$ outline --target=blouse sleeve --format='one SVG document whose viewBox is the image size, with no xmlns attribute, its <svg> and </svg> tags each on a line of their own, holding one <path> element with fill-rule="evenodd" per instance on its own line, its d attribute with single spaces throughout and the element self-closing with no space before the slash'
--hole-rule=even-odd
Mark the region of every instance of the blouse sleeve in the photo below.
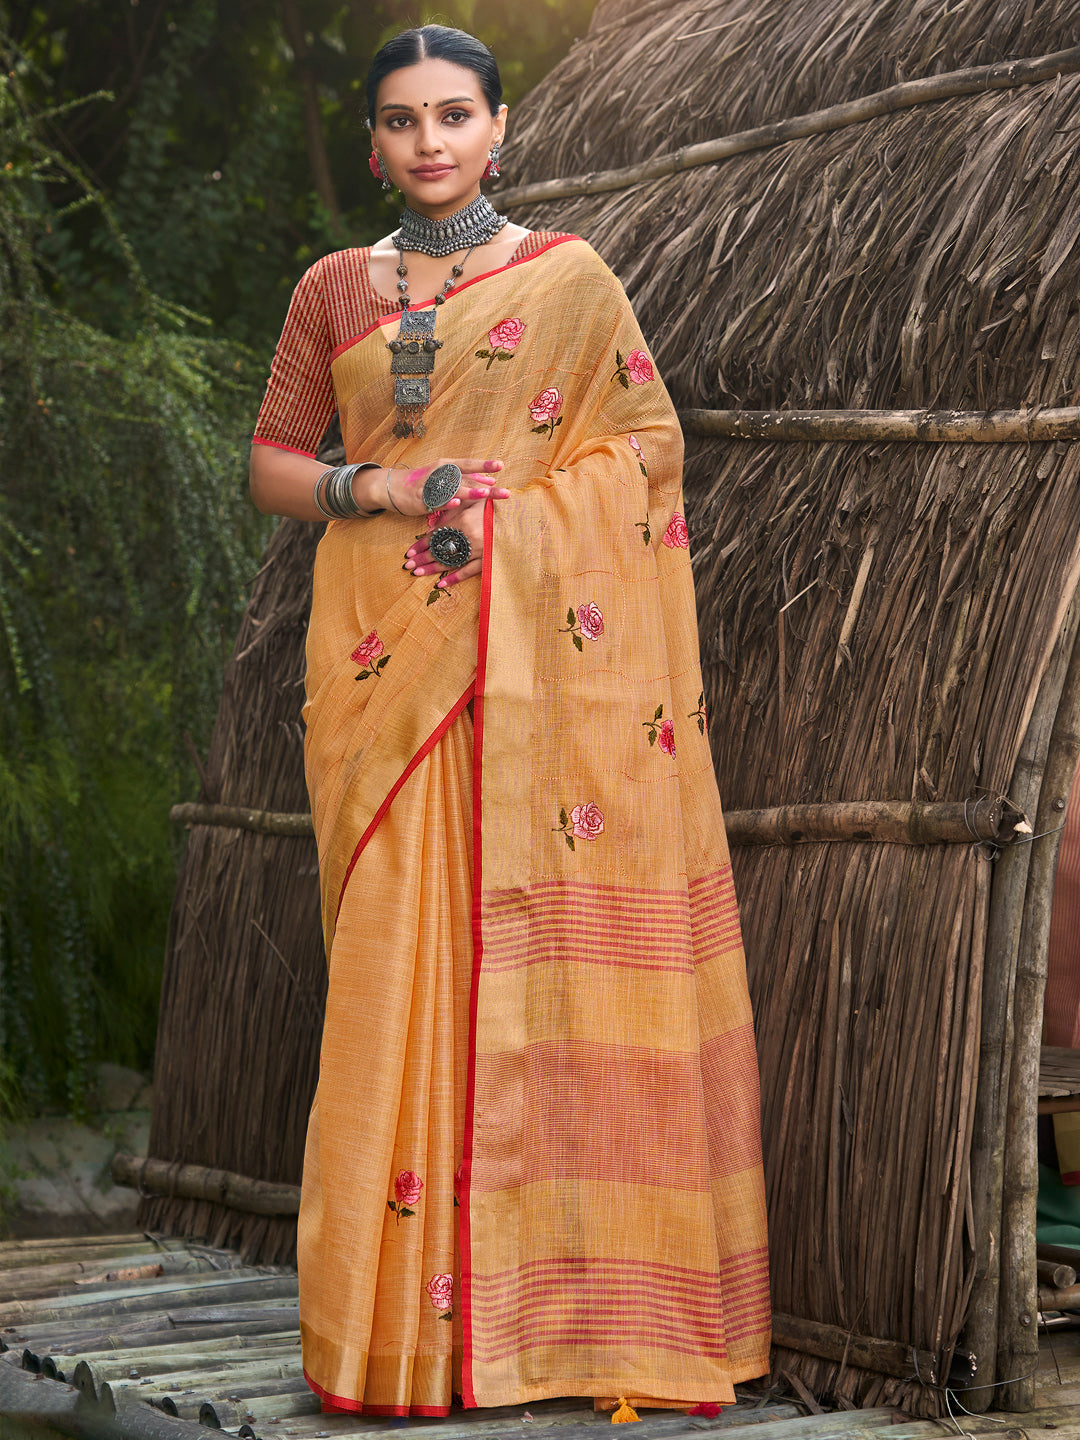
<svg viewBox="0 0 1080 1440">
<path fill-rule="evenodd" d="M 335 399 L 330 366 L 332 349 L 323 291 L 322 267 L 318 263 L 305 273 L 296 286 L 272 363 L 268 383 L 255 428 L 253 443 L 267 444 L 313 456 L 335 411 Z"/>
</svg>

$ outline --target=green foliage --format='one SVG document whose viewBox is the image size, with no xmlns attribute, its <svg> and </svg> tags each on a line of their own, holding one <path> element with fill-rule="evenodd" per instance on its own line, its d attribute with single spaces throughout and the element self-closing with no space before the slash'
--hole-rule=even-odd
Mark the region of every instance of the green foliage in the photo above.
<svg viewBox="0 0 1080 1440">
<path fill-rule="evenodd" d="M 369 176 L 364 83 L 371 57 L 387 37 L 408 25 L 433 22 L 469 27 L 492 47 L 499 60 L 511 109 L 586 29 L 596 0 L 290 0 L 302 25 L 305 53 L 298 57 L 287 39 L 286 0 L 73 0 L 21 5 L 15 40 L 34 65 L 25 82 L 39 106 L 63 104 L 105 86 L 116 96 L 106 104 L 80 107 L 49 122 L 59 150 L 85 167 L 109 198 L 154 291 L 210 316 L 224 332 L 267 353 L 277 338 L 293 285 L 304 268 L 329 249 L 370 242 L 394 227 L 398 208 Z M 107 322 L 127 282 L 126 273 L 90 215 L 79 213 L 64 218 L 47 242 L 48 256 L 84 308 Z M 317 194 L 310 155 L 312 125 L 319 133 L 333 179 L 333 197 Z M 317 114 L 307 113 L 303 81 L 309 74 L 316 88 Z"/>
<path fill-rule="evenodd" d="M 295 280 L 323 252 L 387 234 L 398 213 L 368 174 L 363 81 L 374 50 L 396 29 L 430 21 L 462 25 L 483 37 L 498 55 L 511 108 L 586 28 L 595 0 L 170 0 L 0 0 L 0 528 L 0 1102 L 81 1104 L 86 1066 L 102 1057 L 146 1068 L 152 1059 L 160 968 L 175 871 L 167 823 L 168 806 L 195 789 L 183 734 L 205 748 L 227 652 L 266 528 L 248 505 L 243 471 L 260 388 Z M 333 183 L 319 192 L 313 180 L 313 146 L 325 153 Z"/>
<path fill-rule="evenodd" d="M 0 83 L 0 656 L 0 1093 L 16 1079 L 29 1104 L 61 1101 L 79 1110 L 89 1062 L 106 1057 L 145 1067 L 150 1062 L 163 933 L 174 873 L 168 830 L 168 805 L 189 787 L 181 742 L 185 729 L 207 736 L 220 683 L 223 640 L 232 637 L 263 536 L 246 498 L 243 462 L 257 388 L 245 352 L 210 337 L 205 322 L 154 295 L 104 199 L 43 137 L 50 117 L 33 114 L 25 95 L 26 60 L 8 48 Z M 80 301 L 48 242 L 74 211 L 112 268 L 113 325 L 108 330 L 77 314 Z"/>
</svg>

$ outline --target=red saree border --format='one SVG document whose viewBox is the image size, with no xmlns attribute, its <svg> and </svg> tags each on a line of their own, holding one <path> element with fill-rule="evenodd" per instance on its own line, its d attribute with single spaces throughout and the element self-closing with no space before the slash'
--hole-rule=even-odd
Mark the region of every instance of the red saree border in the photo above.
<svg viewBox="0 0 1080 1440">
<path fill-rule="evenodd" d="M 415 753 L 392 786 L 356 845 L 342 881 L 335 917 L 340 913 L 346 889 L 354 869 L 362 853 L 402 786 L 423 759 L 427 756 L 467 705 L 474 692 L 474 686 L 470 686 L 463 694 Z"/>
<path fill-rule="evenodd" d="M 455 288 L 447 298 L 448 302 L 475 284 L 533 260 L 553 247 L 582 238 L 572 234 L 565 234 L 554 238 L 529 254 L 510 261 L 505 265 L 471 278 Z M 340 343 L 331 352 L 331 363 L 386 323 L 399 320 L 401 311 L 397 310 L 378 318 L 357 335 Z M 410 310 L 420 310 L 433 306 L 435 302 L 433 298 L 426 301 L 411 303 Z M 386 304 L 385 297 L 379 296 Z"/>
<path fill-rule="evenodd" d="M 448 1416 L 452 1407 L 367 1405 L 347 1397 L 339 1397 L 320 1386 L 304 1367 L 303 1372 L 306 1383 L 321 1400 L 323 1413 L 344 1413 L 352 1415 L 364 1415 L 406 1418 L 410 1416 L 440 1418 Z"/>
<path fill-rule="evenodd" d="M 478 623 L 477 664 L 474 698 L 473 834 L 473 902 L 472 913 L 473 965 L 470 995 L 466 1094 L 459 1229 L 461 1310 L 463 1346 L 462 1361 L 462 1401 L 464 1408 L 476 1408 L 473 1374 L 471 1243 L 471 1181 L 473 1142 L 473 1118 L 476 1082 L 476 1038 L 479 978 L 483 952 L 482 919 L 483 872 L 482 819 L 484 708 L 491 600 L 491 567 L 494 503 L 490 500 L 485 502 L 483 563 Z"/>
<path fill-rule="evenodd" d="M 316 452 L 302 449 L 288 445 L 284 443 L 255 435 L 252 437 L 251 444 L 275 448 L 307 458 L 316 458 Z"/>
</svg>

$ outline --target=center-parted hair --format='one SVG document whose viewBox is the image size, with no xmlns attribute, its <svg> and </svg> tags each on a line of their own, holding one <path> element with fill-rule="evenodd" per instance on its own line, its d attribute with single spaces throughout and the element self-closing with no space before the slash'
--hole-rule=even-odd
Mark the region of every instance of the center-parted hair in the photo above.
<svg viewBox="0 0 1080 1440">
<path fill-rule="evenodd" d="M 394 71 L 412 66 L 427 58 L 442 59 L 473 71 L 478 77 L 482 91 L 493 115 L 497 113 L 502 100 L 502 86 L 497 63 L 493 54 L 482 42 L 465 31 L 440 25 L 430 24 L 400 32 L 384 44 L 375 56 L 368 74 L 366 85 L 369 124 L 374 125 L 378 88 L 382 80 Z"/>
</svg>

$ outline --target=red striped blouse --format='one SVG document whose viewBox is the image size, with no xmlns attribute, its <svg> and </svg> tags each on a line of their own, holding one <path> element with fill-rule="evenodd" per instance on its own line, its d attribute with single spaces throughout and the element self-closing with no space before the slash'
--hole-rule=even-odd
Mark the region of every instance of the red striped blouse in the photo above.
<svg viewBox="0 0 1080 1440">
<path fill-rule="evenodd" d="M 370 248 L 351 248 L 329 254 L 315 263 L 301 278 L 293 294 L 254 431 L 253 443 L 271 445 L 313 457 L 336 409 L 330 366 L 334 350 L 361 335 L 382 317 L 398 312 L 398 306 L 375 292 L 369 276 Z M 508 264 L 522 261 L 560 237 L 555 232 L 535 231 L 524 237 Z"/>
</svg>

